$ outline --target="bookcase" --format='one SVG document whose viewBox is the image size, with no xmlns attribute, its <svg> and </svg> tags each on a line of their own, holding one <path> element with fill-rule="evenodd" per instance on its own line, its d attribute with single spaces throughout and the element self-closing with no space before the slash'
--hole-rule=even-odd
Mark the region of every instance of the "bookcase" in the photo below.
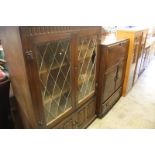
<svg viewBox="0 0 155 155">
<path fill-rule="evenodd" d="M 100 43 L 101 31 L 101 27 L 85 26 L 74 27 L 68 26 L 33 26 L 28 27 L 0 27 L 0 37 L 5 51 L 14 94 L 18 102 L 18 109 L 23 122 L 24 128 L 86 128 L 96 117 L 95 111 L 96 107 L 96 77 L 98 61 L 98 46 Z"/>
</svg>

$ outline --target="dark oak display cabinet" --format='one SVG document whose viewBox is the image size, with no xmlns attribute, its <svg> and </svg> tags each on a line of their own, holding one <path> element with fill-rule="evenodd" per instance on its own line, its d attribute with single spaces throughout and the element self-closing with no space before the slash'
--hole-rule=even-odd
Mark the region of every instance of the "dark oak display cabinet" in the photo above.
<svg viewBox="0 0 155 155">
<path fill-rule="evenodd" d="M 48 27 L 45 26 L 41 27 L 0 27 L 0 37 L 5 51 L 11 78 L 11 80 L 15 96 L 18 102 L 19 109 L 23 122 L 25 128 L 86 128 L 96 117 L 95 111 L 96 107 L 96 81 L 97 59 L 99 58 L 97 54 L 98 46 L 100 44 L 101 32 L 101 27 L 64 27 L 66 26 L 58 27 Z"/>
<path fill-rule="evenodd" d="M 126 62 L 128 54 L 129 39 L 125 39 L 119 40 L 114 39 L 109 41 L 103 40 L 102 42 L 99 49 L 100 57 L 100 61 L 98 79 L 97 98 L 97 113 L 99 117 L 102 117 L 105 113 L 109 111 L 111 107 L 115 104 L 122 95 L 122 88 L 124 79 L 124 75 L 126 67 Z"/>
</svg>

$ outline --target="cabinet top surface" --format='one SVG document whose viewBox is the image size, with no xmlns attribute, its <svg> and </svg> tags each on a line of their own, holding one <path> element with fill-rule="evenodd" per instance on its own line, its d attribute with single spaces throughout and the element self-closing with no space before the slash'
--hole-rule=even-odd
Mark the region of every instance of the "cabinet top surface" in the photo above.
<svg viewBox="0 0 155 155">
<path fill-rule="evenodd" d="M 129 38 L 125 38 L 121 39 L 123 38 L 119 39 L 121 38 L 116 38 L 115 34 L 113 34 L 106 36 L 104 39 L 104 36 L 101 40 L 101 45 L 105 45 L 106 46 L 117 43 L 123 41 L 127 40 Z"/>
<path fill-rule="evenodd" d="M 131 28 L 121 28 L 116 31 L 130 32 L 134 33 L 140 31 L 145 31 L 149 29 L 145 27 L 133 27 Z"/>
</svg>

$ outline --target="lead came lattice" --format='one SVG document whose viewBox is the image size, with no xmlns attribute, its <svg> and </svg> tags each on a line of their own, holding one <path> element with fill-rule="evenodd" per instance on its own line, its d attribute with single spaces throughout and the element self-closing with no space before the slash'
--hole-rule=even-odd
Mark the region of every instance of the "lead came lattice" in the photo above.
<svg viewBox="0 0 155 155">
<path fill-rule="evenodd" d="M 64 40 L 54 41 L 50 42 L 37 46 L 38 51 L 37 54 L 37 62 L 39 70 L 39 76 L 42 87 L 42 96 L 44 104 L 45 114 L 47 124 L 48 123 L 61 115 L 71 108 L 71 94 L 70 73 L 70 42 L 69 38 Z"/>
<path fill-rule="evenodd" d="M 79 42 L 78 49 L 78 57 L 79 65 L 78 70 L 79 68 L 78 85 L 78 100 L 79 102 L 94 91 L 95 91 L 95 81 L 96 63 L 96 58 L 97 40 L 97 36 L 93 36 L 95 37 L 89 37 L 81 38 Z"/>
</svg>

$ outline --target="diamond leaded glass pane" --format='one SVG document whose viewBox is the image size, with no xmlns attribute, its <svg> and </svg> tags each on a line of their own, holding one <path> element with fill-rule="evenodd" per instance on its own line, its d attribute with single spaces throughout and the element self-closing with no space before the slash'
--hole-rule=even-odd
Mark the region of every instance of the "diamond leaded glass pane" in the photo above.
<svg viewBox="0 0 155 155">
<path fill-rule="evenodd" d="M 46 120 L 47 124 L 48 123 L 52 121 L 64 113 L 71 108 L 71 98 L 70 69 L 70 40 L 67 39 L 65 40 L 54 41 L 42 44 L 37 46 L 37 50 L 38 50 L 36 54 L 37 56 L 37 63 L 39 71 L 39 76 L 41 84 L 43 103 L 44 101 L 44 108 Z"/>
<path fill-rule="evenodd" d="M 78 100 L 79 102 L 87 96 L 91 94 L 91 93 L 95 91 L 95 76 L 96 62 L 96 58 L 97 40 L 97 36 L 93 36 L 95 37 L 88 37 L 82 38 L 79 40 L 78 51 L 78 86 Z"/>
</svg>

